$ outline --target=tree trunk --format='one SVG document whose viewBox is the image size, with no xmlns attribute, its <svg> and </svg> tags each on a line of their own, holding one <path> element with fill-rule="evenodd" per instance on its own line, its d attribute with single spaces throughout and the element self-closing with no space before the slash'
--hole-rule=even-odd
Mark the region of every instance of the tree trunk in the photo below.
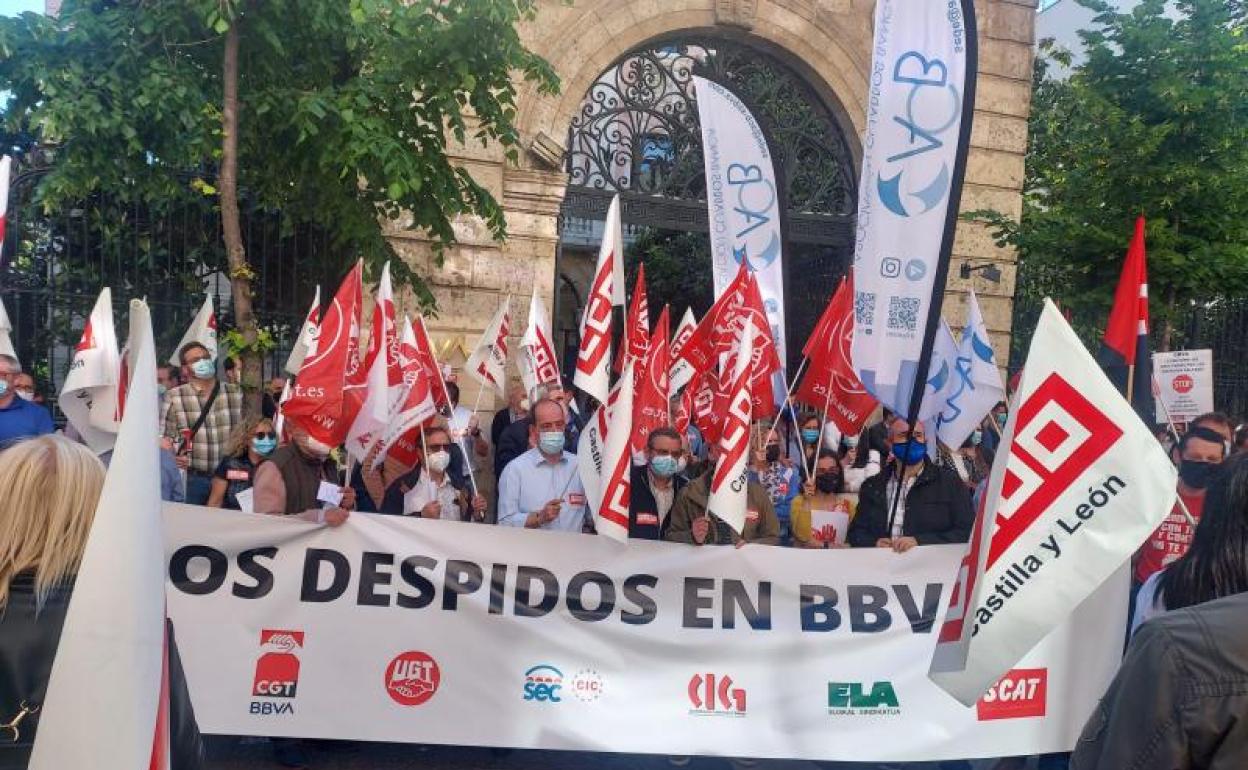
<svg viewBox="0 0 1248 770">
<path fill-rule="evenodd" d="M 1161 337 L 1159 341 L 1159 352 L 1169 352 L 1171 348 L 1174 326 L 1174 317 L 1176 301 L 1176 290 L 1172 286 L 1167 293 L 1166 313 L 1163 325 Z"/>
<path fill-rule="evenodd" d="M 257 345 L 258 331 L 253 313 L 251 282 L 254 274 L 248 264 L 241 232 L 237 179 L 238 169 L 238 124 L 239 29 L 242 19 L 241 13 L 232 20 L 224 42 L 223 73 L 222 157 L 218 181 L 222 216 L 223 238 L 226 250 L 231 284 L 235 325 L 243 338 L 245 347 L 241 355 L 241 382 L 245 391 L 244 412 L 249 415 L 260 413 L 262 365 L 261 355 Z"/>
</svg>

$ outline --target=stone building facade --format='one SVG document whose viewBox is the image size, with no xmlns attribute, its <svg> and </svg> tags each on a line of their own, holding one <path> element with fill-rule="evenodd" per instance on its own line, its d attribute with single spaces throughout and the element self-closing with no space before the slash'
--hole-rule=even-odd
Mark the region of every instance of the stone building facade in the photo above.
<svg viewBox="0 0 1248 770">
<path fill-rule="evenodd" d="M 511 295 L 513 352 L 526 322 L 529 295 L 536 286 L 549 307 L 554 304 L 561 233 L 560 214 L 568 187 L 567 155 L 570 127 L 594 83 L 621 58 L 650 42 L 685 33 L 728 39 L 769 52 L 801 75 L 841 124 L 854 165 L 855 186 L 864 124 L 874 3 L 869 0 L 575 0 L 542 0 L 537 18 L 522 27 L 526 44 L 552 64 L 562 83 L 558 96 L 544 96 L 528 86 L 520 93 L 518 125 L 524 148 L 518 164 L 509 164 L 497 148 L 465 147 L 455 149 L 456 156 L 506 209 L 509 237 L 503 244 L 492 241 L 486 228 L 468 219 L 457 223 L 458 244 L 447 252 L 440 266 L 432 264 L 429 246 L 409 231 L 394 230 L 395 248 L 431 281 L 439 306 L 438 317 L 430 322 L 435 345 L 452 365 L 459 365 L 504 297 Z M 963 211 L 990 208 L 1017 217 L 1020 212 L 1031 81 L 1036 0 L 979 0 L 977 7 L 980 67 L 971 148 L 961 206 Z M 1001 362 L 1007 360 L 1015 273 L 1013 252 L 997 246 L 985 226 L 962 221 L 958 227 L 945 305 L 946 316 L 956 327 L 964 321 L 966 290 L 977 292 Z M 993 264 L 1002 272 L 1000 282 L 989 281 L 978 271 L 968 280 L 958 275 L 964 262 L 974 266 Z M 464 382 L 464 401 L 470 405 L 476 400 L 476 384 Z M 492 411 L 495 399 L 488 392 L 481 400 L 482 411 Z"/>
</svg>

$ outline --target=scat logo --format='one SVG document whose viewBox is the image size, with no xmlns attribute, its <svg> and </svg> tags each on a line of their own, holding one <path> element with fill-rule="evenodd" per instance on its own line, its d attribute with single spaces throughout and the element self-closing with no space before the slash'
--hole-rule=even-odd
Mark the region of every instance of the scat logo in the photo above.
<svg viewBox="0 0 1248 770">
<path fill-rule="evenodd" d="M 977 716 L 979 721 L 1022 718 L 1042 717 L 1046 715 L 1047 695 L 1047 669 L 1016 669 L 1009 672 L 983 695 L 977 704 Z"/>
<path fill-rule="evenodd" d="M 523 700 L 541 702 L 558 703 L 562 701 L 561 694 L 563 682 L 563 676 L 560 670 L 548 664 L 540 664 L 529 669 L 525 674 L 525 678 Z"/>
</svg>

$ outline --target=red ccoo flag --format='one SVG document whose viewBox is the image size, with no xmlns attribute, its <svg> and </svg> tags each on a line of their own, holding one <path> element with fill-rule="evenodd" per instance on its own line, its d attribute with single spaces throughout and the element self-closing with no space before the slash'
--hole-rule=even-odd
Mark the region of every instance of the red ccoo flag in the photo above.
<svg viewBox="0 0 1248 770">
<path fill-rule="evenodd" d="M 632 435 L 630 450 L 634 455 L 644 449 L 651 431 L 670 424 L 669 405 L 669 309 L 665 305 L 648 344 L 648 357 L 643 366 L 636 362 L 640 369 L 632 414 Z"/>
<path fill-rule="evenodd" d="M 362 262 L 358 262 L 341 284 L 322 320 L 315 352 L 306 358 L 297 378 L 293 395 L 282 410 L 287 420 L 301 424 L 315 439 L 332 446 L 342 444 L 355 414 L 346 409 L 346 389 L 358 379 L 357 388 L 364 385 L 364 370 L 359 359 L 358 351 L 362 297 Z"/>
<path fill-rule="evenodd" d="M 1149 319 L 1144 216 L 1136 219 L 1134 234 L 1124 262 L 1098 361 L 1116 387 L 1127 396 L 1140 416 L 1148 423 L 1155 422 L 1155 417 L 1151 382 L 1152 378 L 1148 334 Z"/>
<path fill-rule="evenodd" d="M 635 363 L 645 359 L 649 342 L 649 314 L 646 290 L 644 263 L 638 265 L 638 271 L 633 294 L 631 299 L 624 332 L 626 336 L 623 354 L 616 357 L 614 365 L 615 374 L 621 374 L 626 358 L 631 358 Z"/>
<path fill-rule="evenodd" d="M 851 277 L 841 282 L 803 349 L 803 355 L 809 360 L 807 372 L 794 394 L 795 400 L 819 407 L 826 405 L 826 412 L 844 435 L 857 434 L 878 403 L 859 380 L 850 358 L 854 328 L 853 305 L 853 286 Z"/>
</svg>

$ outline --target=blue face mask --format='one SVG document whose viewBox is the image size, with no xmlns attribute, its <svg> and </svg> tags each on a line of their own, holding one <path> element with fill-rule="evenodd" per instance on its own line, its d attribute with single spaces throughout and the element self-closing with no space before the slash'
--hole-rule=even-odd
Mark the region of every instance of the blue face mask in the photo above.
<svg viewBox="0 0 1248 770">
<path fill-rule="evenodd" d="M 983 434 L 982 430 L 974 430 L 971 435 L 971 444 L 974 446 L 979 446 L 982 442 L 982 438 Z"/>
<path fill-rule="evenodd" d="M 678 471 L 678 459 L 667 455 L 657 455 L 650 460 L 650 467 L 655 476 L 662 478 L 667 478 L 672 476 Z"/>
<path fill-rule="evenodd" d="M 820 432 L 818 429 L 801 429 L 801 436 L 804 443 L 809 444 L 814 444 L 819 440 Z"/>
<path fill-rule="evenodd" d="M 893 455 L 905 465 L 913 465 L 922 461 L 927 456 L 927 448 L 925 443 L 913 439 L 907 442 L 893 443 L 892 450 Z"/>
<path fill-rule="evenodd" d="M 0 379 L 0 398 L 7 396 L 10 388 L 8 381 L 4 379 Z"/>
<path fill-rule="evenodd" d="M 547 431 L 540 433 L 538 445 L 542 453 L 549 456 L 558 455 L 564 451 L 565 439 L 563 431 Z"/>
<path fill-rule="evenodd" d="M 201 379 L 208 379 L 215 376 L 216 368 L 214 362 L 210 359 L 204 359 L 198 360 L 191 364 L 191 370 L 195 377 Z"/>
<path fill-rule="evenodd" d="M 277 438 L 252 438 L 252 447 L 256 453 L 266 456 L 272 453 L 277 446 Z"/>
<path fill-rule="evenodd" d="M 1006 424 L 1008 415 L 1005 413 L 996 413 L 994 417 L 999 427 L 1004 428 Z"/>
</svg>

